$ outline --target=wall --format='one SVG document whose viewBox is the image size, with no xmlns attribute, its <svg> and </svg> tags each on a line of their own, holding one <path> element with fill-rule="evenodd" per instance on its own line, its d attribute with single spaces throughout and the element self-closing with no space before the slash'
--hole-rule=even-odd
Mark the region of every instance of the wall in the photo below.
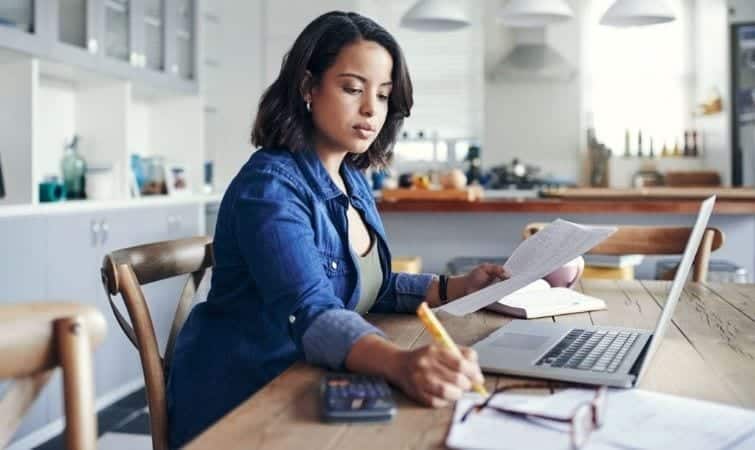
<svg viewBox="0 0 755 450">
<path fill-rule="evenodd" d="M 704 153 L 704 161 L 707 169 L 717 170 L 721 175 L 723 184 L 731 184 L 731 118 L 728 112 L 730 107 L 729 39 L 727 21 L 728 10 L 725 0 L 695 0 L 695 71 L 696 75 L 695 94 L 696 103 L 704 100 L 711 89 L 715 88 L 722 96 L 724 107 L 724 113 L 708 116 L 703 116 L 693 119 L 693 124 L 702 134 L 702 142 Z"/>
<path fill-rule="evenodd" d="M 751 0 L 726 0 L 729 10 L 733 13 L 729 16 L 729 20 L 731 23 L 744 22 L 751 22 L 755 21 L 755 3 Z"/>
<path fill-rule="evenodd" d="M 551 173 L 576 179 L 580 164 L 578 156 L 580 145 L 580 84 L 578 75 L 569 82 L 505 82 L 486 80 L 484 87 L 484 134 L 482 154 L 485 167 L 489 167 L 510 161 L 514 157 L 541 166 L 544 174 Z M 484 62 L 486 73 L 490 72 L 496 63 L 510 51 L 514 44 L 513 33 L 497 22 L 496 16 L 502 2 L 489 0 L 485 4 L 484 24 L 485 30 L 485 49 Z M 577 18 L 547 28 L 547 42 L 574 66 L 579 66 L 580 26 Z M 577 16 L 579 12 L 579 1 L 571 0 L 569 4 Z"/>
</svg>

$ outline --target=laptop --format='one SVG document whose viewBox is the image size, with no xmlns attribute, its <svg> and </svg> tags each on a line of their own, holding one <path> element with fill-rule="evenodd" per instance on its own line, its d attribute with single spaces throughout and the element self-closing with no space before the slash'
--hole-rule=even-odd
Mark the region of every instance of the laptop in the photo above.
<svg viewBox="0 0 755 450">
<path fill-rule="evenodd" d="M 486 372 L 533 377 L 586 384 L 630 388 L 639 384 L 662 340 L 684 287 L 695 255 L 714 207 L 715 195 L 703 201 L 661 314 L 654 331 L 610 326 L 575 326 L 566 324 L 513 320 L 473 346 L 478 354 L 480 367 Z"/>
</svg>

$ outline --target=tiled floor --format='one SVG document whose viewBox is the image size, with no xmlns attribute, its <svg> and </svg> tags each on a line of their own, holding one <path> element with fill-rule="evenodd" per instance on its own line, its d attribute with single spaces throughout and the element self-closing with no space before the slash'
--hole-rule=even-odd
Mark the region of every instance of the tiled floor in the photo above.
<svg viewBox="0 0 755 450">
<path fill-rule="evenodd" d="M 149 434 L 149 419 L 146 410 L 146 399 L 144 389 L 141 389 L 116 402 L 98 413 L 98 435 L 101 436 L 107 432 L 114 432 L 134 434 Z M 37 447 L 36 450 L 65 450 L 63 434 L 57 436 Z"/>
</svg>

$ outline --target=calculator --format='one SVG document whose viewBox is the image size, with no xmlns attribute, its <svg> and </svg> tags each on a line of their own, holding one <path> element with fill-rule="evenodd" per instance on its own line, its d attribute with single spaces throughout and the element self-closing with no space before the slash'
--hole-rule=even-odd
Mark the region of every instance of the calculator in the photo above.
<svg viewBox="0 0 755 450">
<path fill-rule="evenodd" d="M 391 389 L 385 381 L 379 377 L 347 373 L 329 373 L 324 375 L 320 383 L 321 415 L 323 422 L 355 422 L 386 421 L 391 419 L 396 413 L 396 405 L 392 397 Z"/>
</svg>

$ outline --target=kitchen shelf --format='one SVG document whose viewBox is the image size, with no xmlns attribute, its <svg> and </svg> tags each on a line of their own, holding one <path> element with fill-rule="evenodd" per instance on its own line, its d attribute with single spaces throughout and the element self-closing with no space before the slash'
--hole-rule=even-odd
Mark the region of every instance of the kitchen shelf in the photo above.
<svg viewBox="0 0 755 450">
<path fill-rule="evenodd" d="M 20 205 L 0 206 L 0 218 L 27 216 L 41 216 L 71 214 L 85 212 L 118 210 L 149 207 L 161 208 L 171 206 L 194 204 L 200 205 L 215 204 L 221 202 L 223 193 L 218 194 L 175 196 L 152 196 L 133 199 L 103 201 L 83 200 L 76 200 L 46 203 L 31 205 Z"/>
</svg>

